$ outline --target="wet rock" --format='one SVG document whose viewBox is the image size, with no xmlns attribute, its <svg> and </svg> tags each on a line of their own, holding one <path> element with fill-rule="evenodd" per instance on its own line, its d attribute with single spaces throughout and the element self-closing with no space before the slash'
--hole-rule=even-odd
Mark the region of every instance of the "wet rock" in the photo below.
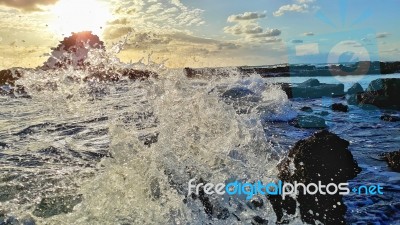
<svg viewBox="0 0 400 225">
<path fill-rule="evenodd" d="M 312 113 L 313 111 L 314 110 L 310 107 L 304 106 L 306 107 L 302 107 L 300 110 L 305 112 Z"/>
<path fill-rule="evenodd" d="M 264 219 L 259 216 L 254 216 L 253 219 L 252 223 L 250 224 L 255 225 L 266 225 L 268 224 L 268 220 Z"/>
<path fill-rule="evenodd" d="M 348 110 L 348 106 L 340 103 L 336 103 L 330 106 L 332 107 L 330 107 L 333 111 L 344 112 L 348 112 L 349 108 Z"/>
<path fill-rule="evenodd" d="M 19 70 L 15 68 L 11 69 L 3 70 L 0 71 L 0 86 L 9 85 L 14 85 L 16 80 L 17 80 L 22 76 L 22 72 Z"/>
<path fill-rule="evenodd" d="M 19 193 L 25 190 L 23 186 L 15 185 L 0 185 L 0 202 L 4 202 L 9 201 L 15 198 L 18 194 Z"/>
<path fill-rule="evenodd" d="M 355 83 L 352 87 L 348 89 L 347 94 L 349 95 L 353 95 L 364 92 L 364 90 L 360 84 L 359 83 Z"/>
<path fill-rule="evenodd" d="M 337 184 L 346 182 L 351 179 L 355 178 L 361 170 L 348 149 L 349 142 L 328 131 L 324 130 L 316 133 L 309 138 L 299 141 L 295 145 L 289 152 L 288 157 L 281 162 L 278 166 L 279 173 L 278 178 L 284 182 L 290 183 L 294 184 L 295 181 L 300 182 L 305 184 L 314 183 L 318 184 L 319 180 L 324 185 L 331 183 Z M 299 194 L 294 198 L 286 196 L 285 200 L 279 195 L 269 197 L 278 220 L 282 222 L 282 216 L 284 211 L 291 216 L 295 213 L 296 204 L 298 204 L 300 209 L 301 218 L 303 222 L 311 224 L 317 224 L 316 219 L 323 224 L 346 224 L 344 216 L 347 209 L 345 204 L 343 204 L 342 196 L 337 194 L 333 195 L 323 195 L 319 193 L 312 195 L 306 195 L 300 190 Z"/>
<path fill-rule="evenodd" d="M 400 149 L 399 151 L 387 153 L 383 155 L 383 157 L 388 164 L 388 165 L 393 171 L 400 172 Z"/>
<path fill-rule="evenodd" d="M 345 95 L 344 90 L 344 84 L 327 84 L 321 83 L 316 79 L 311 79 L 299 84 L 290 84 L 286 83 L 280 84 L 282 89 L 286 93 L 289 98 L 313 98 L 330 97 L 334 97 L 341 96 Z"/>
<path fill-rule="evenodd" d="M 212 200 L 205 192 L 203 188 L 199 188 L 199 194 L 197 195 L 193 193 L 191 194 L 191 198 L 194 200 L 198 199 L 202 203 L 204 210 L 204 212 L 209 216 L 207 217 L 212 218 L 220 220 L 225 220 L 229 218 L 231 214 L 229 210 L 220 205 L 217 201 Z M 195 183 L 203 183 L 203 184 L 207 183 L 201 177 L 198 182 Z"/>
<path fill-rule="evenodd" d="M 78 204 L 82 201 L 82 197 L 81 195 L 75 196 L 70 195 L 68 196 L 46 197 L 42 199 L 40 203 L 36 207 L 34 211 L 33 210 L 33 215 L 38 216 L 36 217 L 48 218 L 57 215 L 65 213 L 69 213 L 73 211 L 74 206 Z"/>
<path fill-rule="evenodd" d="M 263 207 L 264 205 L 264 203 L 262 199 L 260 198 L 255 198 L 257 199 L 253 199 L 246 204 L 250 207 L 248 208 L 250 208 L 254 210 L 254 209 L 258 209 Z"/>
<path fill-rule="evenodd" d="M 22 219 L 19 219 L 13 216 L 7 215 L 6 214 L 6 213 L 0 211 L 0 225 L 35 225 L 36 223 L 34 219 L 30 217 L 29 216 Z"/>
<path fill-rule="evenodd" d="M 329 114 L 330 113 L 326 111 L 323 111 L 316 113 L 317 115 L 324 116 L 328 116 Z"/>
<path fill-rule="evenodd" d="M 356 94 L 351 94 L 353 95 L 348 95 L 346 101 L 347 99 L 347 104 L 352 105 L 358 105 L 357 96 Z"/>
<path fill-rule="evenodd" d="M 391 122 L 398 122 L 400 121 L 400 117 L 386 114 L 383 115 L 379 118 L 384 121 Z"/>
<path fill-rule="evenodd" d="M 371 82 L 367 89 L 365 93 L 357 94 L 357 102 L 361 105 L 372 105 L 376 106 L 380 108 L 387 108 L 400 109 L 400 98 L 397 96 L 400 92 L 400 78 L 389 78 L 385 79 L 378 79 Z"/>
<path fill-rule="evenodd" d="M 9 144 L 2 142 L 0 142 L 0 149 L 4 148 L 2 149 L 6 148 L 9 148 L 11 146 Z"/>
<path fill-rule="evenodd" d="M 299 128 L 321 129 L 323 129 L 327 127 L 326 123 L 324 119 L 317 116 L 309 115 L 311 116 L 299 116 L 294 120 L 290 122 L 291 125 L 296 127 Z"/>
<path fill-rule="evenodd" d="M 312 78 L 308 80 L 303 82 L 304 83 L 299 84 L 299 86 L 304 87 L 313 87 L 321 85 L 321 84 L 318 79 Z"/>
</svg>

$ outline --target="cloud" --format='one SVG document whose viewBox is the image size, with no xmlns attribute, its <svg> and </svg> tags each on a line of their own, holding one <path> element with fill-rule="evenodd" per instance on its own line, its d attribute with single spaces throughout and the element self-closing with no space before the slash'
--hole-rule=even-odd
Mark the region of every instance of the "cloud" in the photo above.
<svg viewBox="0 0 400 225">
<path fill-rule="evenodd" d="M 303 40 L 292 40 L 291 43 L 298 44 L 303 43 Z"/>
<path fill-rule="evenodd" d="M 309 6 L 306 4 L 298 5 L 300 4 L 290 4 L 292 5 L 287 5 L 281 6 L 278 10 L 273 13 L 274 16 L 278 17 L 283 15 L 287 12 L 298 12 L 303 13 L 308 12 Z"/>
<path fill-rule="evenodd" d="M 267 30 L 257 34 L 251 35 L 251 37 L 255 38 L 272 37 L 279 36 L 281 34 L 281 30 L 277 29 L 269 29 Z"/>
<path fill-rule="evenodd" d="M 103 35 L 106 40 L 110 40 L 120 38 L 124 36 L 133 31 L 132 27 L 126 26 L 116 27 L 112 26 L 108 26 L 105 30 Z"/>
<path fill-rule="evenodd" d="M 183 29 L 186 27 L 200 26 L 206 22 L 202 19 L 203 10 L 186 6 L 178 0 L 153 0 L 149 1 L 139 0 L 111 0 L 110 4 L 113 8 L 113 15 L 119 19 L 108 25 L 116 25 L 120 24 L 133 26 L 137 29 L 164 29 L 168 30 L 175 29 Z M 129 23 L 120 23 L 123 22 L 127 22 L 127 20 L 121 20 L 121 18 L 129 18 Z"/>
<path fill-rule="evenodd" d="M 382 33 L 378 33 L 376 36 L 376 38 L 385 38 L 389 36 L 390 34 L 391 33 L 384 32 Z"/>
<path fill-rule="evenodd" d="M 127 25 L 129 22 L 130 21 L 126 18 L 118 18 L 120 19 L 116 19 L 107 23 L 110 25 Z"/>
<path fill-rule="evenodd" d="M 236 23 L 233 25 L 227 26 L 223 29 L 225 33 L 240 37 L 236 40 L 248 44 L 259 43 L 269 43 L 281 41 L 281 39 L 275 37 L 279 36 L 282 32 L 278 29 L 264 28 L 259 25 L 258 20 L 265 17 L 265 13 L 249 12 L 245 12 L 241 14 L 232 15 L 227 18 L 227 22 Z"/>
<path fill-rule="evenodd" d="M 313 3 L 316 1 L 314 0 L 296 0 L 297 3 L 302 4 L 306 4 Z"/>
<path fill-rule="evenodd" d="M 41 10 L 40 6 L 52 5 L 58 2 L 58 0 L 0 0 L 0 5 L 2 5 L 14 8 L 19 9 L 23 11 L 39 11 Z"/>
<path fill-rule="evenodd" d="M 261 18 L 265 18 L 266 17 L 266 13 L 250 12 L 244 12 L 243 14 L 233 15 L 229 16 L 227 20 L 229 22 L 234 22 L 244 20 L 253 20 Z"/>
<path fill-rule="evenodd" d="M 282 42 L 282 40 L 283 39 L 274 37 L 272 38 L 266 38 L 259 41 L 262 43 L 275 43 Z"/>
<path fill-rule="evenodd" d="M 219 43 L 218 46 L 218 50 L 234 49 L 236 49 L 240 48 L 240 45 L 239 45 L 232 43 L 227 42 L 225 43 Z"/>
<path fill-rule="evenodd" d="M 224 28 L 224 32 L 227 33 L 235 35 L 248 34 L 259 34 L 263 32 L 263 29 L 257 24 L 243 24 L 239 23 L 232 26 L 228 26 Z"/>
</svg>

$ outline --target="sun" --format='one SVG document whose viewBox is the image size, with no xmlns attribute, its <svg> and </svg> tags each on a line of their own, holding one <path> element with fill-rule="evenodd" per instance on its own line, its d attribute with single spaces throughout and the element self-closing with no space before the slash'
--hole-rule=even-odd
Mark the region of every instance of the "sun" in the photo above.
<svg viewBox="0 0 400 225">
<path fill-rule="evenodd" d="M 57 33 L 65 36 L 71 34 L 71 32 L 90 31 L 94 33 L 99 35 L 102 33 L 102 29 L 106 24 L 106 22 L 112 18 L 111 14 L 107 5 L 103 2 L 96 0 L 60 0 L 51 10 L 53 15 L 53 19 L 49 25 L 50 29 Z"/>
</svg>

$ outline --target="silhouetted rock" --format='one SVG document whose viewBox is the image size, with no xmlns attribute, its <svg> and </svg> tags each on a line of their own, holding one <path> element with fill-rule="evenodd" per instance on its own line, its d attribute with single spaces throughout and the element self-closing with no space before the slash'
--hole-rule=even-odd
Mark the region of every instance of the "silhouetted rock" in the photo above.
<svg viewBox="0 0 400 225">
<path fill-rule="evenodd" d="M 318 184 L 319 180 L 324 185 L 332 183 L 338 184 L 347 182 L 347 181 L 356 177 L 361 170 L 348 149 L 349 142 L 328 131 L 324 130 L 316 133 L 309 138 L 299 141 L 295 145 L 289 152 L 288 157 L 281 162 L 278 166 L 279 173 L 278 178 L 283 181 L 294 184 L 295 181 L 306 184 L 313 183 Z M 283 211 L 290 215 L 295 213 L 296 204 L 298 204 L 300 209 L 301 218 L 305 223 L 316 224 L 316 219 L 323 224 L 346 224 L 344 216 L 347 209 L 342 200 L 342 196 L 338 194 L 332 195 L 323 195 L 319 193 L 312 195 L 304 195 L 300 188 L 299 193 L 295 199 L 287 196 L 284 201 L 280 195 L 269 196 L 274 210 L 277 216 L 278 222 L 282 220 Z"/>
<path fill-rule="evenodd" d="M 334 111 L 343 112 L 348 112 L 349 108 L 348 110 L 348 106 L 341 103 L 336 103 L 331 105 L 331 109 Z"/>
<path fill-rule="evenodd" d="M 321 83 L 316 79 L 310 79 L 300 84 L 288 84 L 286 83 L 280 84 L 282 89 L 286 93 L 289 98 L 311 98 L 332 97 L 344 96 L 344 84 L 327 84 Z"/>
<path fill-rule="evenodd" d="M 298 116 L 297 118 L 290 122 L 290 124 L 298 128 L 320 129 L 323 129 L 327 127 L 324 119 L 316 116 L 310 115 L 308 116 Z"/>
<path fill-rule="evenodd" d="M 364 92 L 364 90 L 360 84 L 359 83 L 355 83 L 347 92 L 347 94 L 352 95 L 353 95 Z"/>
<path fill-rule="evenodd" d="M 386 114 L 383 115 L 379 118 L 384 121 L 391 122 L 398 122 L 400 121 L 400 117 Z"/>
<path fill-rule="evenodd" d="M 90 48 L 105 49 L 104 44 L 97 35 L 92 34 L 90 31 L 83 31 L 85 32 L 74 33 L 70 36 L 64 38 L 56 48 L 52 48 L 52 52 L 50 57 L 47 61 L 43 66 L 43 69 L 48 69 L 64 67 L 68 65 L 72 66 L 77 68 L 85 66 L 85 61 L 87 57 Z"/>
<path fill-rule="evenodd" d="M 400 172 L 400 149 L 399 151 L 393 152 L 388 153 L 384 154 L 383 158 L 385 159 L 388 164 L 388 165 L 393 171 Z"/>
<path fill-rule="evenodd" d="M 376 106 L 380 108 L 387 108 L 400 109 L 400 100 L 399 96 L 400 90 L 400 78 L 388 78 L 386 79 L 378 79 L 371 82 L 365 92 L 357 95 L 357 100 L 358 104 L 363 105 L 372 105 Z"/>
</svg>

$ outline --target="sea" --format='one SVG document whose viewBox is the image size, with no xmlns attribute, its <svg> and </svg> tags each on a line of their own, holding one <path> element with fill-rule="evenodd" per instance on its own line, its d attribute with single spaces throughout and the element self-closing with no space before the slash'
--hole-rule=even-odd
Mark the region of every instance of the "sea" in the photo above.
<svg viewBox="0 0 400 225">
<path fill-rule="evenodd" d="M 345 98 L 289 99 L 276 83 L 301 83 L 310 77 L 295 77 L 263 78 L 256 74 L 244 76 L 235 70 L 229 71 L 230 77 L 211 77 L 188 79 L 182 69 L 169 69 L 162 65 L 151 62 L 123 63 L 114 56 L 99 56 L 95 52 L 89 57 L 93 67 L 101 65 L 113 70 L 128 69 L 150 70 L 159 74 L 158 78 L 134 81 L 122 78 L 117 82 L 88 82 L 83 80 L 91 71 L 71 68 L 51 70 L 27 70 L 25 76 L 16 82 L 25 87 L 27 94 L 12 96 L 0 96 L 0 224 L 217 224 L 255 224 L 254 217 L 262 218 L 275 225 L 276 217 L 268 200 L 263 196 L 258 196 L 264 207 L 255 209 L 243 198 L 232 199 L 226 196 L 208 196 L 217 212 L 211 215 L 207 213 L 201 201 L 187 197 L 189 179 L 196 179 L 216 183 L 237 179 L 249 181 L 259 180 L 268 181 L 276 180 L 278 172 L 276 166 L 287 154 L 297 141 L 308 137 L 318 130 L 295 128 L 288 122 L 300 115 L 320 115 L 324 111 L 330 113 L 324 117 L 329 131 L 350 142 L 349 149 L 363 171 L 349 183 L 353 185 L 381 184 L 384 188 L 384 195 L 359 195 L 351 194 L 344 197 L 344 202 L 347 206 L 346 221 L 350 224 L 400 224 L 400 174 L 391 171 L 378 155 L 400 149 L 400 123 L 380 121 L 380 116 L 385 113 L 399 115 L 400 111 L 388 111 L 377 109 L 365 109 L 350 105 L 348 113 L 330 111 L 331 103 L 347 103 Z M 358 81 L 365 89 L 372 80 L 383 78 L 400 78 L 400 74 L 336 77 L 314 77 L 322 83 L 343 83 L 346 90 Z M 237 99 L 225 99 L 222 93 L 235 88 L 251 90 L 253 96 Z M 290 219 L 291 224 L 302 224 L 298 213 Z M 314 112 L 304 112 L 299 109 L 305 106 L 311 107 Z"/>
</svg>

